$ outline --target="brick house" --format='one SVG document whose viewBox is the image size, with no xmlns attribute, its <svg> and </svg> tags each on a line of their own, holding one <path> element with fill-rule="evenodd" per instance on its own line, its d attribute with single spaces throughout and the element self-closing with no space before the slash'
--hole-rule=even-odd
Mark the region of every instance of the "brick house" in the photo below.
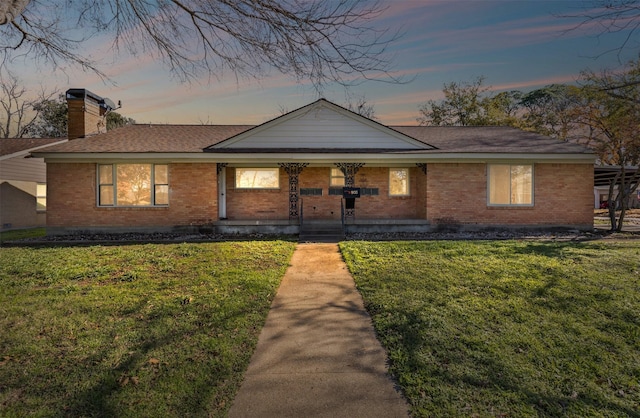
<svg viewBox="0 0 640 418">
<path fill-rule="evenodd" d="M 346 231 L 431 231 L 442 227 L 468 229 L 499 228 L 556 228 L 591 229 L 593 225 L 593 178 L 594 154 L 585 147 L 506 127 L 444 127 L 386 126 L 322 99 L 257 126 L 233 125 L 133 125 L 98 134 L 101 117 L 109 102 L 79 88 L 68 91 L 70 140 L 33 154 L 46 159 L 48 183 L 47 233 L 199 230 L 203 228 L 220 232 L 268 232 L 299 233 L 302 225 L 313 223 L 343 223 Z"/>
</svg>

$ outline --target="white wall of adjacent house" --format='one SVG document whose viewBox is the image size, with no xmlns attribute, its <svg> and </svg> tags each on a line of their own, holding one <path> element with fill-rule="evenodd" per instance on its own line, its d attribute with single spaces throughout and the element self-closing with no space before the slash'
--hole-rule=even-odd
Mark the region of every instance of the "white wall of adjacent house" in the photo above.
<svg viewBox="0 0 640 418">
<path fill-rule="evenodd" d="M 45 226 L 46 222 L 46 166 L 43 159 L 35 158 L 24 158 L 29 154 L 24 152 L 12 155 L 2 159 L 0 163 L 0 228 L 5 229 Z"/>
</svg>

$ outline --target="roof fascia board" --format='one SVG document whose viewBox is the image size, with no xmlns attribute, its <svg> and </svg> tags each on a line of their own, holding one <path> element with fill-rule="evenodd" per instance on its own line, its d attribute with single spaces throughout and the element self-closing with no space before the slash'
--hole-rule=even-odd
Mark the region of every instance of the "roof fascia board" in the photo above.
<svg viewBox="0 0 640 418">
<path fill-rule="evenodd" d="M 359 162 L 370 164 L 411 163 L 419 162 L 428 163 L 495 163 L 506 162 L 541 163 L 584 163 L 595 164 L 595 154 L 506 154 L 502 153 L 466 154 L 444 153 L 440 154 L 418 153 L 336 153 L 327 154 L 311 153 L 298 154 L 292 153 L 271 153 L 267 154 L 245 153 L 105 153 L 44 153 L 38 153 L 38 158 L 45 158 L 45 162 L 81 162 L 92 163 L 109 161 L 134 162 L 189 162 L 212 163 L 220 162 L 235 163 L 266 163 L 299 162 L 331 164 L 342 161 Z"/>
<path fill-rule="evenodd" d="M 305 115 L 322 107 L 335 111 L 348 118 L 394 137 L 397 139 L 410 144 L 420 149 L 427 147 L 434 149 L 438 149 L 429 144 L 417 140 L 405 134 L 395 130 L 387 126 L 355 113 L 324 99 L 320 99 L 316 101 L 284 115 L 278 117 L 213 145 L 207 148 L 213 150 L 220 148 L 232 148 L 233 144 L 251 136 L 256 135 L 267 130 L 291 120 L 305 116 Z"/>
</svg>

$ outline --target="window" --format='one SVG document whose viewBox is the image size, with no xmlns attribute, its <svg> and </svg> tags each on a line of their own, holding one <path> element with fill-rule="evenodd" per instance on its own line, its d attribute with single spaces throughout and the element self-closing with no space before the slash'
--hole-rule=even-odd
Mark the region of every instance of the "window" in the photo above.
<svg viewBox="0 0 640 418">
<path fill-rule="evenodd" d="M 46 188 L 46 184 L 42 183 L 37 183 L 36 186 L 36 210 L 39 211 L 46 211 L 47 198 L 46 194 L 47 190 Z"/>
<path fill-rule="evenodd" d="M 168 178 L 168 166 L 163 164 L 100 164 L 98 168 L 98 196 L 99 206 L 167 206 L 169 193 Z"/>
<path fill-rule="evenodd" d="M 257 189 L 275 189 L 279 188 L 279 168 L 236 168 L 235 171 L 236 174 L 235 183 L 236 188 Z"/>
<path fill-rule="evenodd" d="M 389 171 L 389 195 L 394 196 L 405 196 L 409 195 L 409 168 L 391 168 Z"/>
<path fill-rule="evenodd" d="M 330 172 L 330 187 L 344 187 L 345 185 L 345 176 L 341 169 L 337 168 L 332 168 Z"/>
<path fill-rule="evenodd" d="M 488 184 L 489 205 L 533 205 L 533 169 L 532 165 L 518 165 L 496 164 L 494 165 L 489 165 L 489 186 Z"/>
</svg>

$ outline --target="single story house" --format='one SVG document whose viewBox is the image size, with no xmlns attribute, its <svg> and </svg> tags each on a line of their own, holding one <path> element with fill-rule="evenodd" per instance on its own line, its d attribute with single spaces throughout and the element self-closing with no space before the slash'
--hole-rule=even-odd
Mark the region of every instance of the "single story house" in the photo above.
<svg viewBox="0 0 640 418">
<path fill-rule="evenodd" d="M 52 145 L 66 142 L 67 138 L 6 138 L 0 140 L 0 225 L 3 230 L 19 228 L 42 227 L 46 225 L 46 166 L 43 158 L 31 158 L 30 153 L 40 150 Z"/>
<path fill-rule="evenodd" d="M 593 228 L 594 153 L 582 146 L 507 127 L 452 127 L 386 126 L 322 99 L 257 126 L 237 125 L 132 125 L 93 135 L 112 102 L 82 89 L 68 90 L 70 141 L 32 153 L 47 162 L 48 191 L 47 230 L 50 235 L 74 232 L 183 231 L 207 230 L 224 233 L 261 232 L 299 233 L 308 223 L 343 223 L 346 232 L 415 231 L 429 232 L 441 228 L 481 229 L 486 228 L 566 228 L 588 230 Z"/>
</svg>

